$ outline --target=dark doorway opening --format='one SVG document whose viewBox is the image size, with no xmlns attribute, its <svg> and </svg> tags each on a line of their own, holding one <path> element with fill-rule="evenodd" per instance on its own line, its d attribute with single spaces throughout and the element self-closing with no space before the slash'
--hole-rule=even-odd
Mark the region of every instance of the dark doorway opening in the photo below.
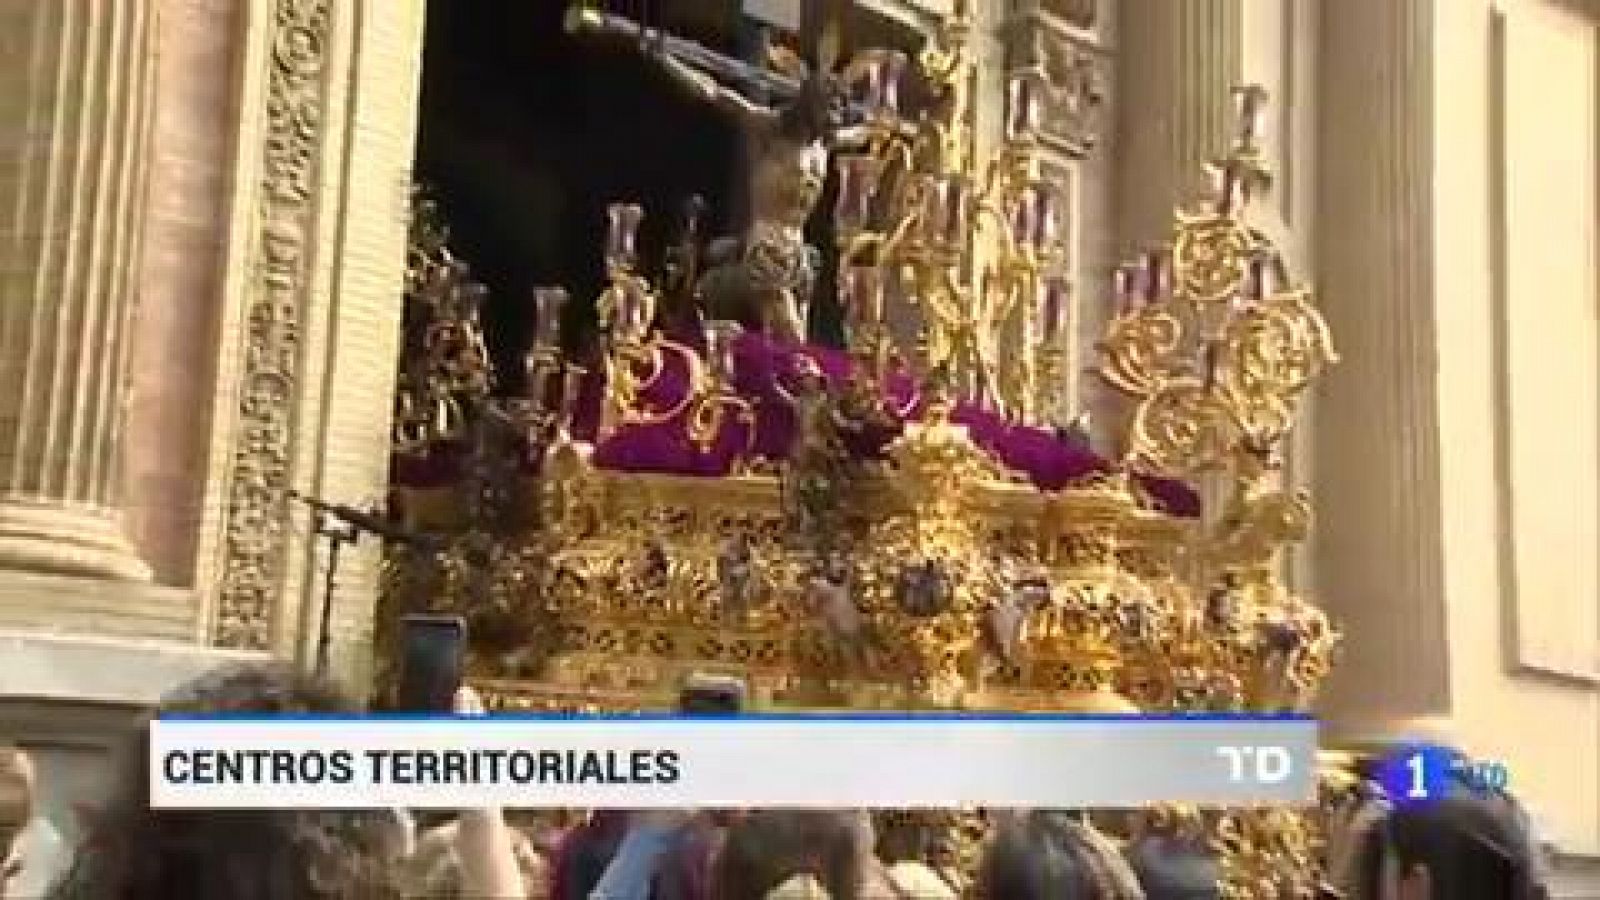
<svg viewBox="0 0 1600 900">
<path fill-rule="evenodd" d="M 426 35 L 416 171 L 418 180 L 432 192 L 452 233 L 452 246 L 490 292 L 485 312 L 486 335 L 501 390 L 520 390 L 520 358 L 530 338 L 532 288 L 559 284 L 573 293 L 565 333 L 580 341 L 592 319 L 592 299 L 603 286 L 602 243 L 608 202 L 638 202 L 647 212 L 640 240 L 645 260 L 657 259 L 686 198 L 698 193 L 708 200 L 705 227 L 714 234 L 728 230 L 732 216 L 725 200 L 736 164 L 737 138 L 730 124 L 663 78 L 633 46 L 569 37 L 561 27 L 566 5 L 555 0 L 475 0 L 430 3 Z M 714 46 L 720 36 L 703 26 L 694 37 Z"/>
</svg>

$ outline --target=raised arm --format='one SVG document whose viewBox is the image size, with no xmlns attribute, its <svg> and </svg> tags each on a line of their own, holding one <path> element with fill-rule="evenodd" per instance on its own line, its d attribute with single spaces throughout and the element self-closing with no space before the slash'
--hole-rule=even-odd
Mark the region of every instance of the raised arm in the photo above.
<svg viewBox="0 0 1600 900">
<path fill-rule="evenodd" d="M 757 126 L 775 123 L 777 114 L 774 110 L 751 101 L 738 91 L 722 84 L 713 77 L 666 53 L 651 54 L 651 59 L 676 82 L 699 99 L 749 125 Z"/>
<path fill-rule="evenodd" d="M 662 43 L 671 39 L 644 29 L 635 22 L 581 5 L 573 5 L 565 16 L 564 27 L 570 33 L 588 33 L 623 38 L 638 42 L 640 48 L 673 79 L 697 98 L 737 117 L 745 124 L 757 126 L 776 118 L 775 111 L 750 101 L 737 91 L 726 87 L 711 76 L 673 55 Z"/>
</svg>

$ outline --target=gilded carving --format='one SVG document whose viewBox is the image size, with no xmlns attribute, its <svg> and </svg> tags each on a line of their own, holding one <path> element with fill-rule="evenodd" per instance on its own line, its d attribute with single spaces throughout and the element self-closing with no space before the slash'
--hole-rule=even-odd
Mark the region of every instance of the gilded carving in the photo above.
<svg viewBox="0 0 1600 900">
<path fill-rule="evenodd" d="M 256 650 L 269 649 L 272 640 L 273 604 L 284 577 L 287 550 L 282 497 L 290 484 L 296 397 L 301 365 L 307 251 L 315 215 L 312 197 L 325 108 L 324 82 L 332 0 L 278 0 L 273 9 L 271 47 L 267 77 L 260 207 L 257 216 L 256 275 L 249 285 L 236 441 L 232 457 L 224 527 L 224 555 L 215 620 L 215 642 L 222 646 Z"/>
</svg>

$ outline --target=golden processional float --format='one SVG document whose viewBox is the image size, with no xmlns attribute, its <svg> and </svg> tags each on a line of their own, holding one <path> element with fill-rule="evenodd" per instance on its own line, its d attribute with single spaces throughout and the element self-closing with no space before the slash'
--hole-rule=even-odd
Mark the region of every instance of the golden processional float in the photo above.
<svg viewBox="0 0 1600 900">
<path fill-rule="evenodd" d="M 1057 193 L 1038 166 L 1036 83 L 1017 78 L 1003 142 L 981 159 L 973 147 L 969 21 L 953 15 L 915 61 L 893 52 L 865 52 L 838 69 L 860 115 L 820 167 L 794 132 L 772 131 L 752 171 L 757 220 L 714 260 L 701 257 L 692 228 L 660 279 L 647 278 L 635 249 L 641 209 L 614 204 L 604 252 L 610 283 L 595 301 L 600 334 L 587 351 L 560 330 L 568 294 L 558 287 L 536 290 L 524 392 L 496 394 L 478 315 L 486 290 L 473 283 L 427 200 L 419 200 L 410 249 L 405 336 L 395 427 L 396 501 L 412 528 L 445 536 L 432 546 L 391 550 L 383 612 L 459 612 L 472 627 L 474 681 L 498 709 L 621 710 L 669 706 L 688 672 L 718 672 L 745 679 L 754 703 L 771 708 L 980 709 L 1023 711 L 1306 711 L 1339 639 L 1323 612 L 1283 584 L 1280 558 L 1310 527 L 1308 497 L 1282 484 L 1277 456 L 1304 392 L 1334 356 L 1325 322 L 1270 240 L 1251 224 L 1251 206 L 1271 181 L 1256 140 L 1263 91 L 1241 89 L 1238 139 L 1215 165 L 1215 193 L 1204 206 L 1177 214 L 1169 241 L 1118 272 L 1117 308 L 1098 346 L 1098 373 L 1130 401 L 1120 456 L 1096 455 L 1059 395 L 1070 344 Z M 1116 828 L 1179 830 L 1210 842 L 1221 860 L 1226 897 L 1311 897 L 1320 876 L 1316 815 L 1302 811 L 1157 809 L 1117 818 Z M 837 286 L 849 337 L 841 350 L 794 340 L 807 313 L 792 244 L 830 165 L 836 173 Z M 900 111 L 897 84 L 911 75 L 932 86 L 933 102 L 913 116 Z M 946 825 L 969 836 L 981 831 L 981 815 L 949 813 Z M 752 128 L 773 119 L 747 103 Z M 596 15 L 575 25 L 603 29 L 610 20 Z"/>
</svg>

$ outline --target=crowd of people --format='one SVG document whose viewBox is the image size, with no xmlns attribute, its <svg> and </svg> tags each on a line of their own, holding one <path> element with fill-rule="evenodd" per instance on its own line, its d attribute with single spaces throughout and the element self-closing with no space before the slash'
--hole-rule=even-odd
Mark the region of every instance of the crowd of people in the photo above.
<svg viewBox="0 0 1600 900">
<path fill-rule="evenodd" d="M 910 833 L 880 834 L 863 811 L 758 810 L 739 813 L 606 811 L 536 829 L 513 827 L 500 810 L 470 810 L 438 820 L 417 820 L 405 812 L 153 810 L 148 804 L 147 745 L 142 728 L 129 735 L 128 770 L 85 825 L 86 834 L 46 896 L 51 900 L 373 900 L 411 898 L 547 898 L 551 900 L 945 900 L 1047 900 L 1217 897 L 1218 863 L 1201 845 L 1154 835 L 1123 846 L 1077 813 L 1021 810 L 995 816 L 970 884 Z M 1356 900 L 1535 900 L 1546 896 L 1538 853 L 1524 814 L 1507 795 L 1461 792 L 1427 807 L 1389 809 L 1376 794 L 1351 809 L 1333 845 L 1333 876 L 1323 896 Z M 340 712 L 355 708 L 334 692 L 283 667 L 229 667 L 186 687 L 164 705 L 170 711 L 277 713 Z M 26 837 L 37 821 L 35 776 L 26 752 L 0 746 L 0 890 L 33 861 Z M 459 713 L 482 712 L 476 696 L 464 689 L 457 701 Z"/>
</svg>

